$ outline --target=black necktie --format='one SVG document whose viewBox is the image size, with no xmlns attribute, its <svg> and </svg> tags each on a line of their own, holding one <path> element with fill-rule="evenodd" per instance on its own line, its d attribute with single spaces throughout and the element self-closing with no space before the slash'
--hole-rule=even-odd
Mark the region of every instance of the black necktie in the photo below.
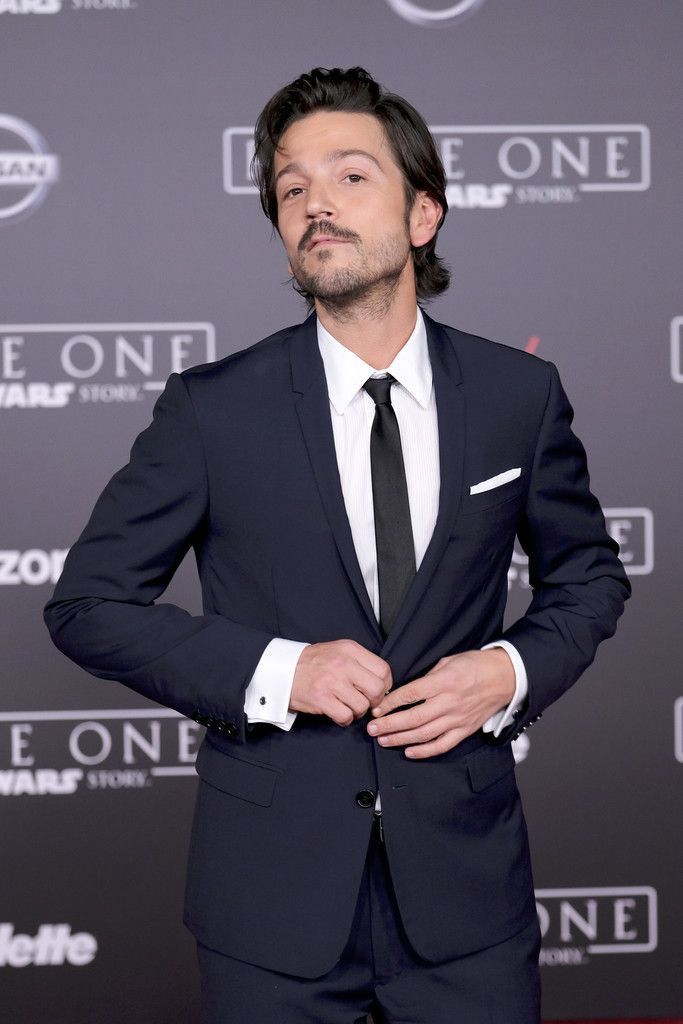
<svg viewBox="0 0 683 1024">
<path fill-rule="evenodd" d="M 390 398 L 391 385 L 396 381 L 392 375 L 381 378 L 370 378 L 363 386 L 375 403 L 375 414 L 371 432 L 371 468 L 380 605 L 380 626 L 385 636 L 389 633 L 406 592 L 416 572 L 414 545 L 399 427 Z"/>
</svg>

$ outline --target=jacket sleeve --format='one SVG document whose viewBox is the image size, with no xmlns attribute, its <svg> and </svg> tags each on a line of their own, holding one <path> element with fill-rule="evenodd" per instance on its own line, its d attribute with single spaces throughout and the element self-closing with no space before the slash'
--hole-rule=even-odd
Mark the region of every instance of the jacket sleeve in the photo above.
<svg viewBox="0 0 683 1024">
<path fill-rule="evenodd" d="M 60 580 L 43 614 L 55 646 L 84 669 L 101 678 L 119 680 L 141 694 L 205 724 L 216 725 L 229 736 L 245 738 L 244 691 L 272 635 L 215 614 L 195 616 L 170 603 L 155 604 L 191 545 L 200 538 L 208 516 L 208 485 L 202 446 L 191 400 L 182 377 L 173 373 L 155 406 L 152 423 L 135 440 L 128 464 L 113 476 L 98 500 L 87 525 L 67 557 Z"/>
<path fill-rule="evenodd" d="M 599 643 L 613 634 L 631 588 L 618 555 L 618 545 L 607 533 L 601 508 L 591 490 L 584 447 L 571 429 L 573 412 L 554 365 L 549 363 L 550 376 L 549 389 L 536 446 L 525 510 L 518 532 L 520 542 L 529 559 L 529 581 L 534 594 L 527 612 L 502 635 L 515 646 L 523 660 L 528 676 L 528 699 L 513 725 L 500 736 L 502 740 L 525 729 L 540 713 L 574 683 L 593 660 Z"/>
</svg>

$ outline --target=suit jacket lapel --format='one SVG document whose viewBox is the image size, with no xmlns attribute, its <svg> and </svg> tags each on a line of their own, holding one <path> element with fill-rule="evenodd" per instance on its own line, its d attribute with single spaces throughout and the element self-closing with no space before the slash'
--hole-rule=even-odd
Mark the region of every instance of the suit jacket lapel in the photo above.
<svg viewBox="0 0 683 1024">
<path fill-rule="evenodd" d="M 338 469 L 324 368 L 318 347 L 315 316 L 311 316 L 291 334 L 289 343 L 293 390 L 299 394 L 296 406 L 304 439 L 325 512 L 347 575 L 363 610 L 380 641 L 381 633 L 367 591 L 357 558 L 344 501 Z"/>
<path fill-rule="evenodd" d="M 424 313 L 437 409 L 439 438 L 440 484 L 438 513 L 433 534 L 417 573 L 407 593 L 381 653 L 384 658 L 392 651 L 401 636 L 408 627 L 438 565 L 448 540 L 459 508 L 464 467 L 465 437 L 465 415 L 461 371 L 451 339 L 441 326 Z"/>
</svg>

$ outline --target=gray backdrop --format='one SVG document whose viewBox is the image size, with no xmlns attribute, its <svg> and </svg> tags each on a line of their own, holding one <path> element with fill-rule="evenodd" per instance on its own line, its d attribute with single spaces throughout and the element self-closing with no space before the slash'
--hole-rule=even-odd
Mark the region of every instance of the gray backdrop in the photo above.
<svg viewBox="0 0 683 1024">
<path fill-rule="evenodd" d="M 287 285 L 286 262 L 248 184 L 249 129 L 263 103 L 281 84 L 314 65 L 366 65 L 381 82 L 410 98 L 434 128 L 449 174 L 450 211 L 439 243 L 453 270 L 453 286 L 429 311 L 438 318 L 555 361 L 576 409 L 576 428 L 589 450 L 593 481 L 635 586 L 617 638 L 605 646 L 581 683 L 518 745 L 519 777 L 530 824 L 544 946 L 545 1017 L 673 1016 L 683 1008 L 680 962 L 680 787 L 683 753 L 679 610 L 680 402 L 683 391 L 683 300 L 679 294 L 681 194 L 679 56 L 683 11 L 677 0 L 347 0 L 342 4 L 313 0 L 0 0 L 0 402 L 3 503 L 0 561 L 3 684 L 0 723 L 0 1011 L 7 1022 L 186 1022 L 194 1019 L 197 1001 L 193 945 L 180 923 L 184 860 L 195 784 L 192 763 L 200 729 L 115 685 L 88 677 L 53 650 L 39 616 L 64 558 L 104 483 L 124 461 L 169 371 L 239 350 L 306 313 Z M 510 615 L 520 615 L 529 598 L 524 562 L 516 556 L 510 571 Z M 199 599 L 191 565 L 183 564 L 167 595 L 194 610 Z"/>
</svg>

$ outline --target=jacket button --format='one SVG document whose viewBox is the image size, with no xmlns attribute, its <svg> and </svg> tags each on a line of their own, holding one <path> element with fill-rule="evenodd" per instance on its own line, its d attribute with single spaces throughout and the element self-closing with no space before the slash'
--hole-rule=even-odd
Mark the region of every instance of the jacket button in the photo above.
<svg viewBox="0 0 683 1024">
<path fill-rule="evenodd" d="M 368 790 L 364 790 L 356 793 L 356 803 L 363 808 L 369 808 L 373 807 L 375 803 L 376 795 L 373 791 Z"/>
</svg>

